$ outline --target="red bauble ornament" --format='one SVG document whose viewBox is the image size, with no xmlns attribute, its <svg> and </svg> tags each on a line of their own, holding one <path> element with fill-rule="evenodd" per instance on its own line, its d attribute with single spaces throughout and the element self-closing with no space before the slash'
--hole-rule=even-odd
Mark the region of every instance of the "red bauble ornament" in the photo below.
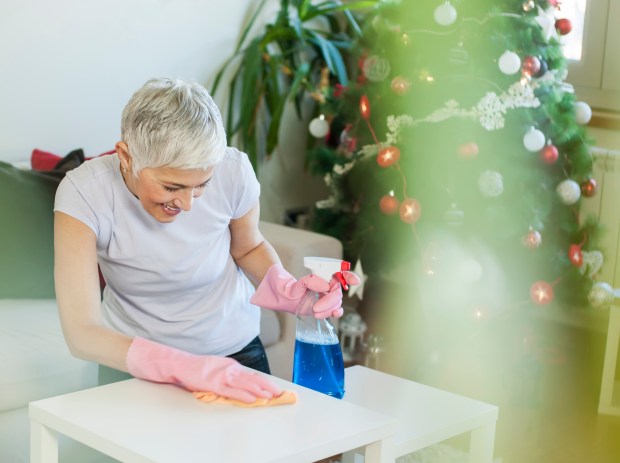
<svg viewBox="0 0 620 463">
<path fill-rule="evenodd" d="M 379 207 L 382 213 L 388 215 L 393 215 L 398 211 L 399 207 L 399 202 L 397 198 L 391 193 L 383 196 L 380 200 Z"/>
<path fill-rule="evenodd" d="M 583 262 L 583 255 L 580 246 L 576 244 L 572 244 L 569 248 L 568 252 L 568 256 L 570 261 L 572 265 L 578 268 L 582 266 Z"/>
<path fill-rule="evenodd" d="M 359 106 L 362 117 L 366 120 L 368 120 L 370 116 L 370 106 L 369 101 L 366 95 L 363 95 L 360 99 Z"/>
<path fill-rule="evenodd" d="M 421 214 L 421 206 L 419 202 L 415 199 L 407 198 L 400 205 L 399 210 L 399 214 L 402 221 L 408 224 L 413 224 L 420 218 Z"/>
<path fill-rule="evenodd" d="M 528 248 L 533 249 L 539 247 L 542 243 L 542 236 L 537 230 L 531 229 L 522 239 L 523 245 Z"/>
<path fill-rule="evenodd" d="M 529 77 L 536 75 L 540 71 L 541 67 L 541 63 L 538 57 L 534 56 L 527 56 L 523 59 L 522 66 L 522 74 Z"/>
<path fill-rule="evenodd" d="M 471 159 L 477 156 L 479 152 L 479 148 L 477 144 L 473 142 L 466 143 L 459 145 L 458 150 L 459 156 L 465 159 Z"/>
<path fill-rule="evenodd" d="M 388 147 L 381 149 L 376 158 L 377 164 L 384 168 L 388 167 L 392 165 L 398 161 L 400 157 L 400 150 L 396 147 L 392 146 L 388 146 Z"/>
<path fill-rule="evenodd" d="M 595 195 L 597 190 L 597 183 L 594 179 L 590 178 L 589 178 L 581 184 L 581 191 L 583 195 L 587 197 L 591 197 Z"/>
<path fill-rule="evenodd" d="M 530 296 L 533 302 L 539 305 L 544 305 L 552 302 L 554 297 L 552 285 L 544 281 L 540 280 L 535 282 L 530 288 Z"/>
<path fill-rule="evenodd" d="M 570 20 L 566 18 L 561 18 L 556 20 L 555 25 L 556 30 L 562 35 L 566 35 L 571 32 L 572 28 L 572 24 Z"/>
<path fill-rule="evenodd" d="M 551 144 L 547 144 L 540 152 L 540 157 L 543 162 L 549 165 L 553 164 L 557 161 L 559 153 L 556 147 Z"/>
<path fill-rule="evenodd" d="M 391 89 L 398 95 L 402 96 L 408 91 L 411 84 L 409 80 L 401 76 L 396 76 L 391 82 Z"/>
</svg>

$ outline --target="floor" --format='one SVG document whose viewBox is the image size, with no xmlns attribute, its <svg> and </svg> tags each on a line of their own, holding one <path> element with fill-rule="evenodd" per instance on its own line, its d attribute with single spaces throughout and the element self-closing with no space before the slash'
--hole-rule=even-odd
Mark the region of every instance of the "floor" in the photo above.
<svg viewBox="0 0 620 463">
<path fill-rule="evenodd" d="M 496 434 L 495 455 L 505 463 L 620 463 L 620 417 L 598 415 L 597 409 L 606 334 L 600 315 L 596 317 L 595 323 L 573 323 L 525 311 L 496 320 L 480 323 L 475 329 L 467 329 L 467 323 L 458 322 L 451 325 L 444 320 L 434 323 L 416 323 L 426 328 L 402 332 L 400 345 L 387 343 L 379 369 L 500 406 Z M 464 437 L 451 440 L 450 445 L 466 449 L 468 440 Z"/>
</svg>

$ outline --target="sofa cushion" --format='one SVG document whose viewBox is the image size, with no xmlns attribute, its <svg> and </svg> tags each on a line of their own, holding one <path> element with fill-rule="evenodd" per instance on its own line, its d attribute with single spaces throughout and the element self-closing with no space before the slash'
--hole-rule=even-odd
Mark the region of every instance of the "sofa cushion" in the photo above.
<svg viewBox="0 0 620 463">
<path fill-rule="evenodd" d="M 281 329 L 280 326 L 280 320 L 274 311 L 262 308 L 261 310 L 260 329 L 260 339 L 264 346 L 264 347 L 268 347 L 279 341 Z"/>
<path fill-rule="evenodd" d="M 53 267 L 53 202 L 59 178 L 45 173 L 23 170 L 6 163 L 0 162 L 0 208 L 7 219 L 0 227 L 0 241 L 2 248 L 0 263 L 0 298 L 54 298 Z"/>
<path fill-rule="evenodd" d="M 31 401 L 92 387 L 97 386 L 97 365 L 73 357 L 69 352 L 62 333 L 55 300 L 37 299 L 0 299 L 0 363 L 2 370 L 0 377 L 0 412 L 24 406 Z"/>
<path fill-rule="evenodd" d="M 86 160 L 93 159 L 93 157 L 85 157 L 84 153 L 82 149 L 77 149 L 72 151 L 64 157 L 56 154 L 38 149 L 33 149 L 31 156 L 31 166 L 33 170 L 45 171 L 58 170 L 66 172 L 78 166 Z M 109 150 L 95 157 L 115 153 L 115 150 Z"/>
</svg>

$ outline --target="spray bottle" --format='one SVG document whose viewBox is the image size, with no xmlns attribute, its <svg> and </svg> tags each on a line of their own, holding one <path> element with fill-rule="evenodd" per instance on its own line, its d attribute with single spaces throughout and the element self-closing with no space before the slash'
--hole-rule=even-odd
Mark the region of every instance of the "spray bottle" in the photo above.
<svg viewBox="0 0 620 463">
<path fill-rule="evenodd" d="M 336 330 L 329 319 L 316 319 L 312 316 L 302 316 L 297 314 L 296 338 L 293 371 L 293 382 L 300 385 L 340 399 L 344 396 L 344 367 L 343 358 L 338 336 Z M 335 274 L 345 289 L 347 288 L 342 272 L 350 269 L 350 263 L 337 259 L 317 257 L 304 257 L 304 266 L 311 270 L 312 274 L 322 278 L 329 282 Z M 311 297 L 318 301 L 319 295 L 315 292 L 309 292 L 306 297 Z"/>
</svg>

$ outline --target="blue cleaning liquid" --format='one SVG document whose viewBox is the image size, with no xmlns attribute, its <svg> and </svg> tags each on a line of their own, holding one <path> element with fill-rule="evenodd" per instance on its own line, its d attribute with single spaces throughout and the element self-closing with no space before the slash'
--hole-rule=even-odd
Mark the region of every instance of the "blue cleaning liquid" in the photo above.
<svg viewBox="0 0 620 463">
<path fill-rule="evenodd" d="M 340 399 L 344 396 L 344 366 L 341 348 L 339 344 L 319 344 L 307 342 L 297 339 L 295 345 L 293 375 L 293 383 L 309 388 Z"/>
</svg>

